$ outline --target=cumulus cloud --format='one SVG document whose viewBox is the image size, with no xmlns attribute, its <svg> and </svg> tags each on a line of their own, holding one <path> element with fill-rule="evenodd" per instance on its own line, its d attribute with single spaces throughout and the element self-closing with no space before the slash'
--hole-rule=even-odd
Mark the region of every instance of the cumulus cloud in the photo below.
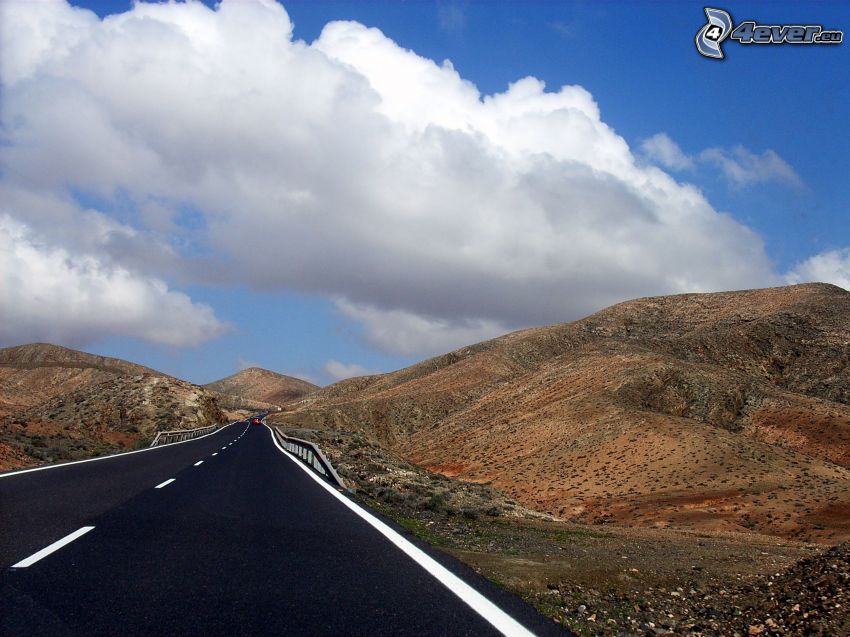
<svg viewBox="0 0 850 637">
<path fill-rule="evenodd" d="M 626 142 L 602 120 L 594 98 L 579 85 L 549 90 L 535 77 L 520 78 L 498 94 L 483 95 L 447 62 L 440 64 L 402 48 L 378 30 L 352 22 L 330 22 L 313 44 L 294 40 L 286 9 L 271 0 L 224 0 L 213 10 L 199 3 L 135 4 L 131 11 L 102 20 L 57 0 L 2 3 L 2 113 L 6 126 L 1 153 L 5 187 L 62 199 L 70 188 L 104 200 L 98 212 L 127 230 L 125 243 L 139 246 L 140 236 L 161 247 L 146 262 L 144 252 L 128 250 L 135 270 L 163 268 L 197 283 L 244 284 L 263 290 L 293 289 L 334 298 L 343 314 L 362 324 L 364 337 L 377 348 L 413 355 L 430 354 L 513 328 L 573 319 L 613 302 L 640 295 L 753 287 L 779 281 L 756 233 L 712 207 L 695 187 L 678 183 L 662 170 L 637 160 Z M 189 245 L 168 235 L 187 224 L 179 211 L 193 210 Z M 756 170 L 744 157 L 731 153 L 730 158 Z M 120 249 L 109 257 L 121 263 Z"/>
<path fill-rule="evenodd" d="M 685 170 L 693 168 L 694 164 L 692 158 L 685 154 L 677 144 L 665 133 L 659 133 L 649 138 L 645 139 L 641 144 L 641 150 L 648 159 L 666 168 L 673 170 Z"/>
<path fill-rule="evenodd" d="M 379 372 L 374 370 L 370 370 L 356 363 L 351 363 L 347 364 L 331 359 L 325 364 L 324 369 L 325 373 L 334 381 L 344 380 L 348 378 L 374 374 Z"/>
<path fill-rule="evenodd" d="M 850 291 L 850 248 L 845 248 L 824 252 L 810 257 L 792 269 L 787 278 L 789 283 L 820 282 L 831 283 Z"/>
<path fill-rule="evenodd" d="M 162 280 L 137 275 L 121 267 L 107 265 L 92 255 L 71 255 L 63 249 L 43 244 L 24 224 L 2 214 L 0 223 L 0 344 L 7 345 L 30 341 L 46 341 L 81 345 L 106 335 L 123 334 L 167 345 L 192 346 L 221 334 L 226 328 L 207 305 L 194 303 L 184 294 L 169 290 Z"/>
</svg>

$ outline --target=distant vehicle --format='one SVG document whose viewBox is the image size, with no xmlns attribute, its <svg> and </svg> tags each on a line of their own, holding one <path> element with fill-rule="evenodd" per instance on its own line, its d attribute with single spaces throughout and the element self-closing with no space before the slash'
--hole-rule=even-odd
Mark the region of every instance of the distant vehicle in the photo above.
<svg viewBox="0 0 850 637">
<path fill-rule="evenodd" d="M 262 424 L 262 420 L 260 418 L 256 418 L 256 417 L 251 419 L 251 425 L 260 425 Z"/>
</svg>

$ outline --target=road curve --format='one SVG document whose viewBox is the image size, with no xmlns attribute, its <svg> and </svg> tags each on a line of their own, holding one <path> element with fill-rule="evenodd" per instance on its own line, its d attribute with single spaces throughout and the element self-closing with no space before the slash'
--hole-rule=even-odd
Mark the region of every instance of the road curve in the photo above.
<svg viewBox="0 0 850 637">
<path fill-rule="evenodd" d="M 332 494 L 275 445 L 267 427 L 232 425 L 214 435 L 148 452 L 0 477 L 0 562 L 0 635 L 259 635 L 428 635 L 569 634 L 517 598 L 498 588 L 452 558 L 417 541 L 387 519 L 371 524 L 374 515 Z M 377 529 L 382 523 L 435 561 L 508 619 L 503 623 L 489 619 Z"/>
</svg>

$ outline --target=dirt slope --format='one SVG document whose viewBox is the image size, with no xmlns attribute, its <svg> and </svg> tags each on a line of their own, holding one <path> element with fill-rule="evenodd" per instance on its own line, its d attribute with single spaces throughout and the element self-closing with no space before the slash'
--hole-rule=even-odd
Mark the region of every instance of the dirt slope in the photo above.
<svg viewBox="0 0 850 637">
<path fill-rule="evenodd" d="M 35 464 L 88 457 L 145 444 L 160 430 L 195 428 L 222 421 L 224 417 L 214 396 L 202 388 L 126 361 L 92 355 L 52 345 L 34 344 L 0 350 L 0 405 L 5 413 L 0 413 L 0 471 Z"/>
<path fill-rule="evenodd" d="M 576 520 L 762 532 L 831 542 L 850 538 L 850 293 L 834 286 L 811 284 L 772 289 L 648 298 L 620 304 L 573 323 L 521 331 L 444 355 L 395 373 L 347 380 L 317 392 L 279 419 L 295 424 L 363 430 L 419 465 L 466 480 L 492 484 L 531 508 Z"/>
<path fill-rule="evenodd" d="M 119 375 L 138 375 L 143 374 L 161 376 L 162 374 L 149 368 L 118 359 L 94 355 L 50 344 L 38 343 L 0 349 L 0 417 L 37 404 L 50 397 L 72 391 L 89 384 L 101 382 Z"/>
<path fill-rule="evenodd" d="M 319 387 L 303 380 L 256 367 L 251 367 L 220 380 L 203 385 L 208 390 L 243 401 L 273 405 L 281 405 L 316 391 Z"/>
</svg>

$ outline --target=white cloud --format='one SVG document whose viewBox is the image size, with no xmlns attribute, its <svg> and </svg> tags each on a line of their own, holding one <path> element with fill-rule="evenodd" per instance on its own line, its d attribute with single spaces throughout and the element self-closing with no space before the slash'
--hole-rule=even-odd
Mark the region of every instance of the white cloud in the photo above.
<svg viewBox="0 0 850 637">
<path fill-rule="evenodd" d="M 171 290 L 160 280 L 135 274 L 123 268 L 106 264 L 93 255 L 72 255 L 63 249 L 43 244 L 24 224 L 2 214 L 0 223 L 0 343 L 8 345 L 31 341 L 44 341 L 80 345 L 108 335 L 123 334 L 167 345 L 192 346 L 219 335 L 226 329 L 208 306 L 192 302 L 186 295 Z"/>
<path fill-rule="evenodd" d="M 711 207 L 699 191 L 636 159 L 626 142 L 603 121 L 591 94 L 577 85 L 549 91 L 533 76 L 517 80 L 502 93 L 483 96 L 448 63 L 438 64 L 404 49 L 378 31 L 352 22 L 331 22 L 313 44 L 292 40 L 292 26 L 284 8 L 269 0 L 224 0 L 215 11 L 198 3 L 136 4 L 132 11 L 103 20 L 56 1 L 0 3 L 3 91 L 4 144 L 1 149 L 4 189 L 32 193 L 28 201 L 67 199 L 68 187 L 122 204 L 118 211 L 105 204 L 100 211 L 116 226 L 103 241 L 110 263 L 162 276 L 181 276 L 198 283 L 242 284 L 267 290 L 294 289 L 335 298 L 344 314 L 364 324 L 364 336 L 376 347 L 408 354 L 429 354 L 516 327 L 570 320 L 613 302 L 640 295 L 753 287 L 778 281 L 758 234 Z M 181 227 L 178 210 L 194 210 L 199 218 L 178 242 L 168 234 Z M 15 216 L 38 216 L 40 233 L 49 222 L 36 205 Z M 84 213 L 63 210 L 63 225 Z M 146 240 L 155 248 L 149 255 L 139 248 Z"/>
<path fill-rule="evenodd" d="M 707 148 L 693 156 L 685 153 L 667 134 L 662 132 L 644 140 L 641 144 L 641 152 L 646 159 L 662 167 L 676 171 L 691 170 L 698 163 L 719 168 L 723 177 L 736 187 L 743 187 L 759 183 L 776 182 L 800 188 L 803 182 L 791 166 L 772 149 L 768 149 L 759 154 L 751 151 L 740 145 L 727 149 L 717 147 Z"/>
<path fill-rule="evenodd" d="M 771 149 L 767 150 L 760 154 L 753 153 L 742 146 L 738 145 L 730 149 L 709 148 L 701 152 L 698 158 L 702 161 L 710 163 L 720 168 L 725 177 L 737 186 L 745 186 L 757 183 L 774 182 L 782 183 L 796 187 L 802 186 L 802 181 L 790 165 Z"/>
<path fill-rule="evenodd" d="M 641 150 L 648 159 L 666 168 L 678 171 L 691 169 L 694 165 L 692 158 L 685 154 L 677 144 L 665 133 L 659 133 L 649 138 L 645 139 L 641 144 Z"/>
<path fill-rule="evenodd" d="M 325 364 L 324 369 L 325 373 L 332 379 L 336 381 L 342 380 L 353 377 L 369 375 L 379 373 L 374 370 L 370 370 L 358 364 L 354 363 L 347 364 L 331 359 Z"/>
<path fill-rule="evenodd" d="M 507 327 L 499 322 L 480 318 L 462 319 L 445 319 L 424 316 L 402 310 L 387 310 L 372 306 L 360 304 L 354 304 L 344 300 L 337 300 L 337 307 L 347 316 L 354 319 L 363 325 L 366 341 L 378 348 L 412 356 L 425 352 L 444 352 L 500 335 L 508 331 Z"/>
<path fill-rule="evenodd" d="M 850 290 L 850 248 L 845 248 L 824 252 L 810 257 L 791 270 L 787 277 L 788 283 L 822 282 L 829 283 Z"/>
</svg>

